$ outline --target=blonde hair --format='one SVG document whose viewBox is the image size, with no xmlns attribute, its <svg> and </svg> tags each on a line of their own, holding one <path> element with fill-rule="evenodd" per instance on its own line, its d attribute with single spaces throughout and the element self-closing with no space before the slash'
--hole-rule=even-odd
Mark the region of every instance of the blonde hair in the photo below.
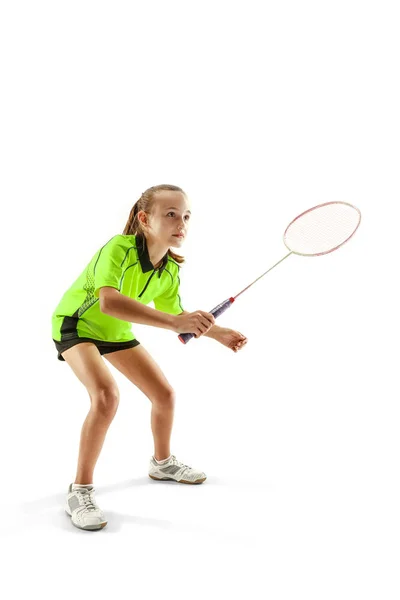
<svg viewBox="0 0 400 600">
<path fill-rule="evenodd" d="M 155 200 L 155 196 L 157 192 L 165 190 L 170 191 L 177 191 L 187 195 L 180 187 L 168 184 L 161 184 L 149 188 L 144 192 L 131 209 L 128 220 L 123 231 L 123 235 L 135 235 L 139 233 L 144 235 L 144 231 L 140 222 L 137 216 L 140 211 L 144 211 L 145 213 L 150 214 Z M 176 254 L 170 249 L 168 249 L 168 255 L 179 264 L 185 263 L 185 257 Z"/>
</svg>

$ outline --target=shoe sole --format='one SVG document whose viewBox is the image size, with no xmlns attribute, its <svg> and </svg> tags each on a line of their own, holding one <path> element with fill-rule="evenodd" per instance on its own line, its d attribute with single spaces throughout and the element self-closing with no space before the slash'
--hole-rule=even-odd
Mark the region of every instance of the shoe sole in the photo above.
<svg viewBox="0 0 400 600">
<path fill-rule="evenodd" d="M 148 476 L 151 478 L 157 481 L 174 481 L 179 483 L 192 484 L 199 484 L 205 481 L 206 479 L 207 478 L 200 479 L 194 482 L 189 481 L 185 480 L 178 480 L 171 478 L 166 478 L 168 477 L 162 478 L 158 478 L 151 475 Z"/>
<path fill-rule="evenodd" d="M 73 525 L 78 528 L 84 530 L 92 531 L 94 530 L 98 530 L 103 528 L 107 525 L 108 521 L 103 522 L 98 525 L 90 525 L 84 526 L 82 527 L 74 523 L 72 519 L 72 515 L 70 514 L 66 508 L 64 509 L 66 513 L 70 518 Z"/>
</svg>

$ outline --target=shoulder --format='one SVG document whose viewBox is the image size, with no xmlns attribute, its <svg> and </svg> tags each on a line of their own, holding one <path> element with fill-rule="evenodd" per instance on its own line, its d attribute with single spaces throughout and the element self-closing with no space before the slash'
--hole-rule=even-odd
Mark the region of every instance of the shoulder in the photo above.
<svg viewBox="0 0 400 600">
<path fill-rule="evenodd" d="M 180 279 L 179 278 L 181 266 L 173 259 L 169 256 L 168 257 L 168 261 L 166 265 L 166 271 L 170 272 L 170 273 L 175 281 L 176 278 Z"/>
<path fill-rule="evenodd" d="M 168 256 L 167 268 L 173 269 L 175 272 L 179 272 L 180 268 L 181 270 L 181 265 L 174 260 L 171 256 Z"/>
<path fill-rule="evenodd" d="M 177 282 L 179 286 L 180 279 L 179 274 L 180 269 L 180 265 L 169 256 L 168 255 L 168 260 L 164 270 L 165 274 L 165 278 L 169 279 L 170 286 L 174 286 Z"/>
<path fill-rule="evenodd" d="M 136 236 L 132 235 L 116 234 L 110 239 L 114 240 L 119 243 L 128 246 L 136 246 Z"/>
<path fill-rule="evenodd" d="M 102 247 L 116 247 L 123 248 L 127 250 L 131 248 L 136 248 L 136 236 L 130 235 L 116 234 L 109 239 Z"/>
</svg>

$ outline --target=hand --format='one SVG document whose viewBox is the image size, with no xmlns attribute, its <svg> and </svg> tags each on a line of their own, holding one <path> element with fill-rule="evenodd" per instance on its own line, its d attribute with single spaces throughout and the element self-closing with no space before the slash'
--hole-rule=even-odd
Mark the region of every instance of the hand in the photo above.
<svg viewBox="0 0 400 600">
<path fill-rule="evenodd" d="M 228 328 L 222 328 L 218 333 L 218 335 L 215 339 L 224 345 L 236 352 L 246 345 L 248 339 L 239 332 Z"/>
<path fill-rule="evenodd" d="M 177 333 L 193 333 L 195 338 L 199 338 L 202 335 L 208 332 L 215 323 L 215 319 L 212 314 L 204 311 L 199 310 L 191 313 L 183 314 L 177 316 L 174 325 L 174 331 Z"/>
</svg>

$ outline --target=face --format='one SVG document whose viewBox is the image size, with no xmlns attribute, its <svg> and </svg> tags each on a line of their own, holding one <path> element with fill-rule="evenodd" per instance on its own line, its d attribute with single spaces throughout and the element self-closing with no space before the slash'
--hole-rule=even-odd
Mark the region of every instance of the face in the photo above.
<svg viewBox="0 0 400 600">
<path fill-rule="evenodd" d="M 163 243 L 167 246 L 180 247 L 183 243 L 187 234 L 191 217 L 191 206 L 187 197 L 181 192 L 163 190 L 157 193 L 154 201 L 151 214 L 147 215 L 147 226 L 145 225 L 147 235 L 153 240 Z M 177 237 L 178 234 L 183 234 L 183 237 Z"/>
</svg>

